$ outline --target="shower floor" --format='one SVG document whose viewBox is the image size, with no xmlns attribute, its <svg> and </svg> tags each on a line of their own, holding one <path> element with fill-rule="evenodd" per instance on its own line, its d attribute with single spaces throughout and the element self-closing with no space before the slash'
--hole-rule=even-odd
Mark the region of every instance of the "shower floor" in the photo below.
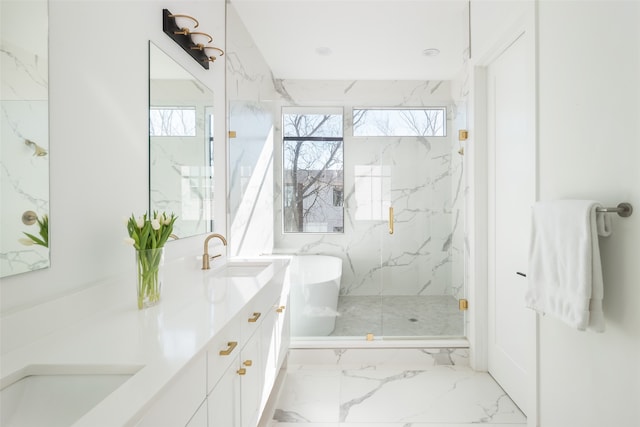
<svg viewBox="0 0 640 427">
<path fill-rule="evenodd" d="M 370 333 L 375 336 L 394 337 L 464 337 L 464 313 L 458 309 L 458 300 L 451 296 L 437 296 L 340 296 L 338 304 L 339 315 L 336 320 L 335 329 L 330 336 L 365 336 Z"/>
</svg>

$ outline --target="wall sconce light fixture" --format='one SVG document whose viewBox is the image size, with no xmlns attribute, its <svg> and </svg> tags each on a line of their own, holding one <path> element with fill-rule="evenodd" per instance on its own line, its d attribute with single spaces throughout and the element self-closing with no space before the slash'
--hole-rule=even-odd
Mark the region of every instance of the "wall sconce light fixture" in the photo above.
<svg viewBox="0 0 640 427">
<path fill-rule="evenodd" d="M 209 63 L 214 61 L 217 57 L 209 54 L 208 49 L 216 50 L 220 56 L 224 55 L 223 49 L 208 45 L 213 42 L 213 37 L 207 33 L 199 31 L 191 31 L 199 27 L 199 22 L 194 18 L 188 15 L 180 14 L 172 14 L 168 9 L 163 9 L 163 32 L 175 41 L 180 46 L 205 69 L 209 69 Z"/>
</svg>

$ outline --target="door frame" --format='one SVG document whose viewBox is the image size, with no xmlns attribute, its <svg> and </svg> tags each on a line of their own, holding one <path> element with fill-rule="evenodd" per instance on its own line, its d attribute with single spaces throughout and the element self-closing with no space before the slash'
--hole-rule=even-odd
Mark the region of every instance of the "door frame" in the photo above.
<svg viewBox="0 0 640 427">
<path fill-rule="evenodd" d="M 520 37 L 526 31 L 531 35 L 529 40 L 534 68 L 532 75 L 534 91 L 533 121 L 534 159 L 534 198 L 539 201 L 538 159 L 539 155 L 538 132 L 538 82 L 537 21 L 536 4 L 531 12 L 517 20 L 512 27 L 499 38 L 490 49 L 471 61 L 473 88 L 470 104 L 471 112 L 470 122 L 473 146 L 469 153 L 472 157 L 469 159 L 471 172 L 469 178 L 471 182 L 472 193 L 467 215 L 471 215 L 468 224 L 471 245 L 468 265 L 470 285 L 468 289 L 470 304 L 468 339 L 470 343 L 470 363 L 472 368 L 479 371 L 488 371 L 489 307 L 488 303 L 489 291 L 488 283 L 489 271 L 489 208 L 488 204 L 489 188 L 488 176 L 490 155 L 488 143 L 487 85 L 487 67 Z M 528 390 L 527 427 L 535 427 L 539 425 L 539 342 L 539 316 L 536 315 L 534 330 L 534 343 L 528 371 L 531 379 Z"/>
</svg>

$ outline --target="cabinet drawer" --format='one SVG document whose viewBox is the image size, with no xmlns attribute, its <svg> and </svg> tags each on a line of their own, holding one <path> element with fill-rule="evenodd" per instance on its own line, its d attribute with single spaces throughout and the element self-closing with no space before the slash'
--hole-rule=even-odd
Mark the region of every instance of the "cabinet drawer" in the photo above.
<svg viewBox="0 0 640 427">
<path fill-rule="evenodd" d="M 205 379 L 206 367 L 206 361 L 204 355 L 197 358 L 183 370 L 177 374 L 175 378 L 166 388 L 154 402 L 137 427 L 165 427 L 185 426 L 206 398 L 206 383 Z"/>
<path fill-rule="evenodd" d="M 273 302 L 278 294 L 278 287 L 271 283 L 269 283 L 250 301 L 245 306 L 241 311 L 240 319 L 242 340 L 245 342 L 250 338 L 259 327 L 265 317 L 273 308 Z"/>
<path fill-rule="evenodd" d="M 221 331 L 216 334 L 207 348 L 207 392 L 210 392 L 223 375 L 225 371 L 239 354 L 244 344 L 241 338 L 241 332 L 240 321 L 244 318 L 236 317 Z"/>
</svg>

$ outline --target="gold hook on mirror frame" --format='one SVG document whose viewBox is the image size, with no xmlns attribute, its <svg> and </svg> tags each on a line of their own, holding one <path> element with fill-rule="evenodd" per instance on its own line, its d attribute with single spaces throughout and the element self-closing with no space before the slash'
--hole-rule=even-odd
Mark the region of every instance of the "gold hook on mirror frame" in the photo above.
<svg viewBox="0 0 640 427">
<path fill-rule="evenodd" d="M 196 29 L 199 25 L 199 24 L 198 20 L 193 17 L 190 16 L 185 14 L 170 14 L 169 17 L 172 18 L 180 17 L 189 19 L 194 21 L 195 23 L 194 29 L 195 27 Z M 182 29 L 185 30 L 185 28 Z"/>
</svg>

